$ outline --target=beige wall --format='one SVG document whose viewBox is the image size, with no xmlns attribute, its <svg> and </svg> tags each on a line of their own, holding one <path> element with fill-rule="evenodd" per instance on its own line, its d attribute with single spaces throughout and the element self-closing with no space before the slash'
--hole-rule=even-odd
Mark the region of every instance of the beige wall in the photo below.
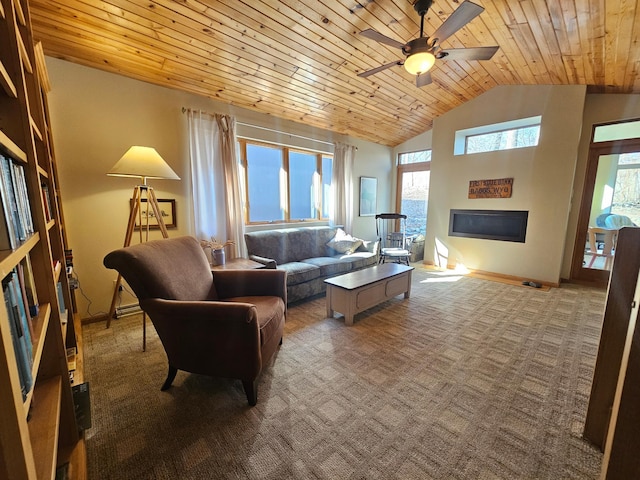
<svg viewBox="0 0 640 480">
<path fill-rule="evenodd" d="M 585 86 L 500 86 L 434 120 L 430 195 L 425 260 L 436 264 L 463 265 L 467 268 L 553 283 L 559 282 L 582 119 L 585 91 Z M 530 117 L 542 115 L 540 141 L 536 147 L 458 156 L 453 154 L 454 140 L 456 130 Z M 526 243 L 518 243 L 455 237 L 448 236 L 449 215 L 450 209 L 527 210 L 529 214 Z M 467 199 L 469 180 L 514 178 L 512 197 L 507 199 Z"/>
<path fill-rule="evenodd" d="M 77 294 L 79 315 L 84 318 L 108 312 L 116 274 L 102 266 L 103 255 L 123 244 L 129 209 L 128 202 L 136 182 L 132 179 L 107 177 L 106 173 L 131 145 L 153 146 L 183 180 L 179 181 L 150 181 L 159 198 L 175 198 L 177 206 L 177 228 L 169 232 L 171 236 L 193 233 L 191 209 L 187 122 L 182 107 L 234 115 L 239 122 L 265 128 L 238 127 L 238 134 L 257 139 L 331 152 L 333 141 L 344 141 L 358 147 L 354 177 L 379 175 L 378 198 L 381 203 L 388 203 L 390 198 L 391 152 L 390 148 L 244 110 L 208 99 L 157 86 L 48 57 L 47 64 L 52 85 L 49 101 L 56 154 L 59 164 L 60 184 L 69 245 L 74 254 L 74 266 L 83 292 Z M 363 238 L 375 238 L 375 225 L 371 217 L 357 217 L 358 202 L 356 198 L 353 234 Z M 287 132 L 294 135 L 284 135 L 271 132 L 263 128 Z M 131 299 L 124 296 L 123 304 L 131 303 Z M 358 193 L 358 182 L 353 192 Z"/>
</svg>

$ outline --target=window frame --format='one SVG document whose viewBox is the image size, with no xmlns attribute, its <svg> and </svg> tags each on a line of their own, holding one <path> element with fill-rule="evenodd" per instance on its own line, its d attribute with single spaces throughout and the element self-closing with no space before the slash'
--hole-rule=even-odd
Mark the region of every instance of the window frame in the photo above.
<svg viewBox="0 0 640 480">
<path fill-rule="evenodd" d="M 329 158 L 333 161 L 333 153 L 312 150 L 246 138 L 238 138 L 239 152 L 244 175 L 242 180 L 244 188 L 244 221 L 246 226 L 273 225 L 277 224 L 304 223 L 323 221 L 329 221 L 329 217 L 323 217 L 323 194 L 322 190 L 323 180 L 323 158 Z M 281 151 L 281 163 L 284 174 L 281 182 L 285 184 L 279 186 L 284 189 L 284 194 L 286 199 L 285 204 L 284 218 L 266 221 L 250 221 L 249 178 L 247 150 L 248 145 L 277 149 Z M 290 166 L 290 152 L 315 156 L 316 160 L 316 167 L 315 174 L 318 180 L 314 182 L 316 202 L 314 206 L 316 213 L 316 218 L 291 219 Z"/>
</svg>

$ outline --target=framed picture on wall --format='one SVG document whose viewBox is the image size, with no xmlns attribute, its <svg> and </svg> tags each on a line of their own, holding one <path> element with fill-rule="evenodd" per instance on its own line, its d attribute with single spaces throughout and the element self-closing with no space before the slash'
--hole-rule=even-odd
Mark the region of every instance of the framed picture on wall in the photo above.
<svg viewBox="0 0 640 480">
<path fill-rule="evenodd" d="M 176 199 L 158 199 L 158 203 L 163 220 L 166 228 L 176 228 Z M 154 213 L 149 205 L 149 219 L 148 221 L 150 229 L 159 229 L 158 223 Z M 141 199 L 141 211 L 142 225 L 146 228 L 147 204 L 147 199 Z M 136 219 L 135 228 L 140 228 L 138 216 Z M 133 199 L 130 199 L 130 208 L 133 208 Z"/>
<path fill-rule="evenodd" d="M 377 204 L 377 178 L 373 177 L 364 177 L 360 177 L 360 189 L 359 212 L 359 216 L 373 216 L 376 214 Z"/>
</svg>

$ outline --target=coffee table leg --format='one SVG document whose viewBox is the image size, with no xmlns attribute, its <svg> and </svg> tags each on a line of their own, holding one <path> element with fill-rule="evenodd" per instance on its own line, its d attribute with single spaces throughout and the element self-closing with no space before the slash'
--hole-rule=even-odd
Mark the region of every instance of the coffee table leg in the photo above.
<svg viewBox="0 0 640 480">
<path fill-rule="evenodd" d="M 326 295 L 326 314 L 328 318 L 332 318 L 334 316 L 334 312 L 332 304 L 332 297 L 333 287 L 330 285 L 327 286 Z"/>
<path fill-rule="evenodd" d="M 362 289 L 358 289 L 351 292 L 348 297 L 346 302 L 344 315 L 345 321 L 345 326 L 353 326 L 354 315 L 357 310 L 356 304 L 357 292 Z"/>
<path fill-rule="evenodd" d="M 345 325 L 348 326 L 353 326 L 353 314 L 345 314 Z"/>
<path fill-rule="evenodd" d="M 407 290 L 404 295 L 405 300 L 406 299 L 410 298 L 411 287 L 412 283 L 412 271 L 409 271 L 408 274 L 408 286 Z"/>
</svg>

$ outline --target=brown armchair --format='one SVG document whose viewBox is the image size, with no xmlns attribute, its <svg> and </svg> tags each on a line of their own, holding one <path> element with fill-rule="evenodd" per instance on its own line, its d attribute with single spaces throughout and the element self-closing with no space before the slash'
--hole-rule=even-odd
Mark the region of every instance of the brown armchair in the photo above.
<svg viewBox="0 0 640 480">
<path fill-rule="evenodd" d="M 253 406 L 257 401 L 257 379 L 262 369 L 282 342 L 287 300 L 286 295 L 286 272 L 275 270 L 223 270 L 212 272 L 206 256 L 198 241 L 191 236 L 152 241 L 116 250 L 104 257 L 104 265 L 119 272 L 137 295 L 142 309 L 149 315 L 167 354 L 169 368 L 167 377 L 161 389 L 166 391 L 171 385 L 178 370 L 207 375 L 241 379 L 249 404 Z"/>
</svg>

